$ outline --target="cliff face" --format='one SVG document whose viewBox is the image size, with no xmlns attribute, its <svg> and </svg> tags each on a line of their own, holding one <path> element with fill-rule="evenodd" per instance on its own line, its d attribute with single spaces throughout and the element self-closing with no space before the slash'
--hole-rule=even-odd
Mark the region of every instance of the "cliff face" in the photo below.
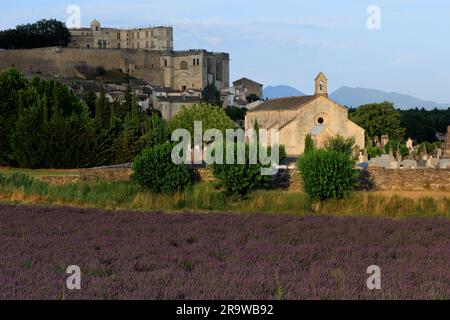
<svg viewBox="0 0 450 320">
<path fill-rule="evenodd" d="M 164 79 L 164 75 L 163 70 L 160 65 L 161 52 L 149 51 L 127 50 L 110 50 L 88 49 L 60 48 L 50 47 L 52 48 L 40 48 L 28 50 L 12 50 L 0 51 L 0 69 L 11 67 L 15 67 L 28 76 L 37 75 L 64 79 L 83 78 L 83 74 L 78 71 L 81 69 L 95 69 L 100 67 L 106 70 L 120 69 L 125 73 L 129 75 L 141 78 L 155 85 L 163 85 Z"/>
</svg>

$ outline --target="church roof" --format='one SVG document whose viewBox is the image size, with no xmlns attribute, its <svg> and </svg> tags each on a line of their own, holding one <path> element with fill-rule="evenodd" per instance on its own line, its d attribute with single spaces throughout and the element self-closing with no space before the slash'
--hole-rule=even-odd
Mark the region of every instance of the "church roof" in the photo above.
<svg viewBox="0 0 450 320">
<path fill-rule="evenodd" d="M 295 110 L 317 98 L 317 96 L 299 96 L 295 97 L 292 97 L 273 99 L 267 101 L 261 104 L 249 111 L 249 112 L 264 111 L 290 110 Z"/>
</svg>

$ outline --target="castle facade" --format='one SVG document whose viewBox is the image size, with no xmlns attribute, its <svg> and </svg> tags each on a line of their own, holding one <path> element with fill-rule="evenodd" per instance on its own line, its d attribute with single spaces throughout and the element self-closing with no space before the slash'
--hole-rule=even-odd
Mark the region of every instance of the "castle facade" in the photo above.
<svg viewBox="0 0 450 320">
<path fill-rule="evenodd" d="M 69 46 L 73 48 L 98 49 L 133 49 L 156 50 L 173 50 L 173 28 L 164 26 L 126 29 L 108 28 L 102 28 L 99 21 L 95 20 L 91 22 L 90 28 L 76 28 L 68 29 L 72 36 Z"/>
</svg>

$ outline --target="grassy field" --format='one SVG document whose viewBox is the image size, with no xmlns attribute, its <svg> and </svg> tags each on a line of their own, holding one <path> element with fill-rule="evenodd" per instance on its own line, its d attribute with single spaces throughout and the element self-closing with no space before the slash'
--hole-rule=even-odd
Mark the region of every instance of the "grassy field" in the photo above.
<svg viewBox="0 0 450 320">
<path fill-rule="evenodd" d="M 10 176 L 14 173 L 22 173 L 36 178 L 56 176 L 73 176 L 81 174 L 79 169 L 28 169 L 16 168 L 4 167 L 0 166 L 0 173 L 6 176 Z"/>
<path fill-rule="evenodd" d="M 253 192 L 245 199 L 238 201 L 229 198 L 222 192 L 209 183 L 196 184 L 183 192 L 172 195 L 162 194 L 154 194 L 143 189 L 132 182 L 120 182 L 97 180 L 58 185 L 49 184 L 38 179 L 36 173 L 31 177 L 22 173 L 16 173 L 0 178 L 0 201 L 17 203 L 65 205 L 76 207 L 99 208 L 103 209 L 178 212 L 206 212 L 287 213 L 304 215 L 311 214 L 322 214 L 338 216 L 346 215 L 390 217 L 395 218 L 413 216 L 433 216 L 450 217 L 450 196 L 446 193 L 428 193 L 421 197 L 417 195 L 411 197 L 393 194 L 365 192 L 354 192 L 350 197 L 339 200 L 331 200 L 322 202 L 312 201 L 307 194 L 299 192 L 291 192 L 280 190 L 261 190 Z"/>
</svg>

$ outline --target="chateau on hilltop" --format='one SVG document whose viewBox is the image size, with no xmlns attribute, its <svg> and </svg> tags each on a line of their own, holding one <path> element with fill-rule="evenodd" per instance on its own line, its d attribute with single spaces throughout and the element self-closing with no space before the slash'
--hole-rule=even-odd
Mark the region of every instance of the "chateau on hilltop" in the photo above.
<svg viewBox="0 0 450 320">
<path fill-rule="evenodd" d="M 230 86 L 229 73 L 229 64 L 230 58 L 228 53 L 218 53 L 200 49 L 180 51 L 173 50 L 173 27 L 157 27 L 126 29 L 102 28 L 99 21 L 94 20 L 89 28 L 68 29 L 72 36 L 68 48 L 39 48 L 28 50 L 10 50 L 0 51 L 0 69 L 13 66 L 17 68 L 28 76 L 38 75 L 60 79 L 91 79 L 96 70 L 119 70 L 129 76 L 145 80 L 154 87 L 160 87 L 182 92 L 189 90 L 201 90 L 210 84 L 214 85 L 220 90 L 226 89 Z"/>
<path fill-rule="evenodd" d="M 267 129 L 269 133 L 268 140 L 268 145 L 273 144 L 270 140 L 271 136 L 271 130 L 278 129 L 280 139 L 279 143 L 285 146 L 287 154 L 293 156 L 297 156 L 303 154 L 305 146 L 305 138 L 310 133 L 317 147 L 322 147 L 327 138 L 339 135 L 346 137 L 354 137 L 357 149 L 365 149 L 365 130 L 348 119 L 348 109 L 330 99 L 327 92 L 327 79 L 323 73 L 320 73 L 315 80 L 315 94 L 310 96 L 304 96 L 275 99 L 269 100 L 260 104 L 248 112 L 245 121 L 245 125 L 246 129 L 253 129 L 256 121 L 261 129 Z"/>
<path fill-rule="evenodd" d="M 68 47 L 92 49 L 90 48 L 105 49 L 134 49 L 157 50 L 173 50 L 173 28 L 164 26 L 128 29 L 106 28 L 102 28 L 99 21 L 95 20 L 91 22 L 90 28 L 75 28 L 69 29 L 72 37 Z"/>
<path fill-rule="evenodd" d="M 230 57 L 228 53 L 218 52 L 211 52 L 201 49 L 179 51 L 173 50 L 173 27 L 156 27 L 126 29 L 102 28 L 99 21 L 94 20 L 89 28 L 70 29 L 71 41 L 67 48 L 55 47 L 40 48 L 25 50 L 0 50 L 0 68 L 15 67 L 29 77 L 37 75 L 46 78 L 53 78 L 65 81 L 78 90 L 80 95 L 91 92 L 88 88 L 97 85 L 88 82 L 116 82 L 117 75 L 125 75 L 119 79 L 129 78 L 128 81 L 139 79 L 145 82 L 136 89 L 142 107 L 160 110 L 164 119 L 169 119 L 183 108 L 200 101 L 201 91 L 208 85 L 213 85 L 222 91 L 230 87 L 229 70 Z M 114 89 L 106 94 L 114 100 L 123 98 L 125 87 L 122 91 Z M 147 93 L 141 92 L 145 86 Z M 93 92 L 99 94 L 100 88 Z M 228 100 L 224 96 L 224 103 Z"/>
</svg>

